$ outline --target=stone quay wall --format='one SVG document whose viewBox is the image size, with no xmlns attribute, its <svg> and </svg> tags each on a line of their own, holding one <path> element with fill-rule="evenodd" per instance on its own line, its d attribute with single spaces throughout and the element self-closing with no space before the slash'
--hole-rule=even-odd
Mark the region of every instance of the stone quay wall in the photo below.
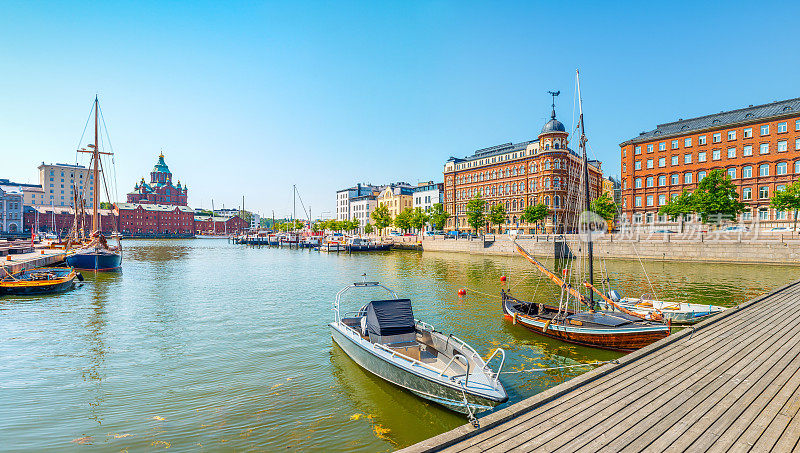
<svg viewBox="0 0 800 453">
<path fill-rule="evenodd" d="M 754 263 L 800 265 L 800 235 L 794 234 L 752 236 L 748 234 L 721 234 L 708 233 L 699 235 L 666 234 L 662 235 L 604 235 L 594 241 L 595 257 L 671 261 L 681 261 L 729 263 Z M 507 235 L 489 235 L 478 239 L 457 239 L 438 237 L 422 239 L 422 250 L 427 251 L 457 252 L 484 255 L 517 255 L 512 239 Z M 568 252 L 580 254 L 578 238 L 571 235 L 526 235 L 515 237 L 518 243 L 534 256 L 549 257 L 564 253 L 563 243 L 568 243 Z"/>
</svg>

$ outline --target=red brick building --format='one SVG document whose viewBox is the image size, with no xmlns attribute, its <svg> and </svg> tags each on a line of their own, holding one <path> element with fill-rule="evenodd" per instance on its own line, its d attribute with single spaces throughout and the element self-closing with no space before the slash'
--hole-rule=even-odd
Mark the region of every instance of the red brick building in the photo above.
<svg viewBox="0 0 800 453">
<path fill-rule="evenodd" d="M 191 208 L 185 206 L 121 203 L 117 205 L 119 214 L 119 227 L 122 234 L 128 236 L 186 236 L 194 234 L 194 215 Z"/>
<path fill-rule="evenodd" d="M 172 184 L 172 174 L 165 162 L 163 153 L 162 153 L 150 174 L 150 183 L 146 183 L 144 178 L 136 184 L 133 191 L 127 194 L 127 203 L 171 205 L 182 206 L 187 206 L 188 194 L 188 186 L 182 186 L 179 180 L 176 185 Z"/>
<path fill-rule="evenodd" d="M 775 192 L 800 179 L 800 98 L 787 100 L 658 125 L 655 129 L 621 143 L 622 211 L 627 220 L 646 225 L 671 225 L 668 219 L 658 214 L 659 208 L 684 190 L 692 191 L 711 170 L 719 169 L 729 175 L 747 209 L 740 218 L 744 221 L 758 220 L 763 228 L 789 225 L 794 213 L 778 212 L 768 206 Z"/>
<path fill-rule="evenodd" d="M 249 229 L 250 225 L 245 220 L 238 216 L 226 217 L 194 216 L 195 234 L 234 234 Z"/>
<path fill-rule="evenodd" d="M 568 133 L 564 125 L 557 120 L 553 106 L 551 118 L 542 128 L 536 140 L 517 143 L 508 143 L 479 150 L 465 158 L 450 157 L 444 168 L 444 205 L 451 218 L 447 219 L 446 230 L 470 231 L 471 227 L 467 224 L 466 203 L 476 195 L 487 201 L 487 208 L 497 204 L 503 204 L 507 215 L 506 222 L 499 230 L 521 229 L 532 234 L 537 226 L 520 221 L 520 217 L 526 206 L 541 203 L 551 207 L 551 213 L 544 222 L 545 232 L 567 232 L 572 230 L 583 206 L 579 206 L 578 199 L 583 196 L 580 184 L 582 177 L 582 158 L 568 147 Z M 600 161 L 589 161 L 590 196 L 593 200 L 602 192 L 602 172 Z M 489 226 L 489 232 L 495 232 L 497 227 Z"/>
<path fill-rule="evenodd" d="M 71 207 L 57 207 L 41 206 L 37 207 L 25 206 L 23 216 L 23 223 L 25 231 L 51 232 L 65 237 L 71 230 L 73 225 L 75 215 Z M 101 231 L 105 234 L 110 234 L 116 230 L 115 219 L 111 210 L 100 209 L 99 212 Z M 86 213 L 83 225 L 85 225 L 84 231 L 87 236 L 91 233 L 92 218 L 90 213 Z"/>
</svg>

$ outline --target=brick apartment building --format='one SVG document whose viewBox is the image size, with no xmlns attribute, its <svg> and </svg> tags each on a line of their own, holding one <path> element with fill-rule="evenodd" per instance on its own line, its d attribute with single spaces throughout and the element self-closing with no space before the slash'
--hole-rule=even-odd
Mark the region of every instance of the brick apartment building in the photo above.
<svg viewBox="0 0 800 453">
<path fill-rule="evenodd" d="M 800 98 L 787 100 L 658 125 L 655 129 L 621 143 L 622 212 L 626 219 L 634 223 L 670 225 L 669 219 L 658 215 L 659 208 L 684 190 L 692 191 L 711 170 L 720 169 L 730 176 L 747 208 L 740 218 L 744 221 L 758 220 L 763 228 L 786 225 L 793 217 L 793 213 L 777 212 L 769 207 L 770 201 L 776 190 L 781 190 L 800 177 Z"/>
<path fill-rule="evenodd" d="M 537 139 L 518 143 L 508 143 L 478 150 L 472 155 L 465 158 L 451 157 L 444 166 L 444 205 L 450 216 L 446 223 L 445 230 L 470 231 L 466 214 L 466 203 L 476 195 L 487 201 L 487 207 L 503 203 L 507 214 L 506 223 L 500 229 L 522 229 L 526 232 L 534 232 L 535 226 L 521 221 L 520 216 L 527 205 L 543 203 L 551 208 L 551 213 L 544 223 L 544 230 L 550 232 L 567 232 L 573 229 L 578 214 L 583 210 L 583 206 L 578 206 L 578 199 L 583 196 L 580 186 L 582 174 L 582 158 L 568 147 L 568 133 L 564 125 L 556 119 L 554 105 L 551 118 L 542 128 Z M 602 172 L 600 161 L 589 161 L 590 197 L 594 199 L 600 195 L 602 188 Z M 488 231 L 495 230 L 493 225 Z"/>
<path fill-rule="evenodd" d="M 119 216 L 119 231 L 126 236 L 186 236 L 193 235 L 195 230 L 193 209 L 185 206 L 150 204 L 118 203 L 117 207 Z"/>
</svg>

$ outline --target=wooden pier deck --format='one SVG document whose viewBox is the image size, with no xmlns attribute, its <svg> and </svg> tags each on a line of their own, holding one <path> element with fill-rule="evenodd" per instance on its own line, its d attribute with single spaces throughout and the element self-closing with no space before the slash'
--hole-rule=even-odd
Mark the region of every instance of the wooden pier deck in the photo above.
<svg viewBox="0 0 800 453">
<path fill-rule="evenodd" d="M 798 281 L 682 331 L 622 358 L 615 364 L 607 364 L 539 394 L 480 419 L 481 427 L 477 429 L 466 425 L 406 448 L 405 452 L 437 451 L 456 452 L 555 451 L 584 452 L 609 451 L 617 452 L 659 451 L 800 451 L 800 327 L 800 285 Z"/>
<path fill-rule="evenodd" d="M 19 254 L 12 254 L 0 257 L 0 276 L 4 276 L 6 272 L 11 273 L 16 273 L 26 269 L 41 267 L 63 262 L 66 256 L 64 250 L 43 248 L 45 249 L 37 249 L 32 252 Z"/>
</svg>

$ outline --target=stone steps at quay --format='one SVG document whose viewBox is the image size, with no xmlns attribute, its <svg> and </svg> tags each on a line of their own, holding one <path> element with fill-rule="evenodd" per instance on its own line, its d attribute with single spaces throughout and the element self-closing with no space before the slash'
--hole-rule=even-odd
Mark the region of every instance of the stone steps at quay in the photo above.
<svg viewBox="0 0 800 453">
<path fill-rule="evenodd" d="M 595 242 L 595 253 L 597 257 L 624 259 L 637 259 L 665 261 L 686 261 L 716 263 L 743 263 L 800 265 L 800 237 L 796 236 L 781 239 L 772 237 L 751 239 L 727 238 L 718 238 L 713 235 L 705 235 L 701 238 L 696 237 L 679 239 L 674 236 L 666 239 L 660 237 L 637 240 L 606 235 Z M 471 240 L 463 239 L 423 238 L 421 248 L 425 251 L 434 251 L 464 253 L 483 255 L 517 256 L 517 252 L 510 237 L 506 235 L 490 235 L 486 242 L 481 238 Z M 547 235 L 530 236 L 526 235 L 517 238 L 517 242 L 536 257 L 553 257 L 555 249 L 554 239 L 559 236 Z M 575 243 L 574 238 L 570 238 L 570 243 Z M 572 250 L 576 255 L 578 250 Z"/>
</svg>

